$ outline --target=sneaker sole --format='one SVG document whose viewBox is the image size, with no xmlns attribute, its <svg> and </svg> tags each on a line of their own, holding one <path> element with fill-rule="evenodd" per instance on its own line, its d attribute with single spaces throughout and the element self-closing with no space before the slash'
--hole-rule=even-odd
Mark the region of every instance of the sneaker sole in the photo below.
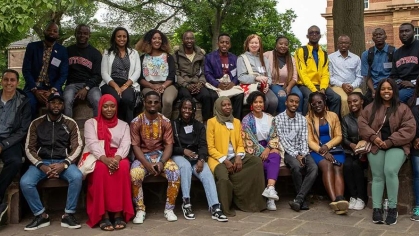
<svg viewBox="0 0 419 236">
<path fill-rule="evenodd" d="M 8 205 L 6 205 L 6 207 L 4 211 L 0 213 L 0 222 L 1 222 L 4 215 L 7 211 L 8 209 Z"/>
<path fill-rule="evenodd" d="M 144 219 L 141 221 L 138 220 L 137 222 L 135 219 L 135 217 L 132 222 L 135 224 L 143 224 L 145 219 L 145 216 Z"/>
<path fill-rule="evenodd" d="M 390 223 L 384 222 L 388 225 L 393 225 L 397 224 L 398 212 L 397 213 L 395 222 L 388 224 Z"/>
<path fill-rule="evenodd" d="M 330 208 L 334 211 L 339 211 L 339 208 L 337 206 L 337 202 L 333 202 L 329 203 Z"/>
<path fill-rule="evenodd" d="M 45 227 L 50 226 L 50 222 L 45 222 L 47 223 L 40 224 L 39 226 L 31 228 L 26 228 L 25 226 L 24 230 L 27 231 L 31 231 L 39 229 Z"/>
<path fill-rule="evenodd" d="M 359 210 L 357 211 L 362 210 L 365 208 L 365 207 L 361 208 L 353 208 L 353 210 Z"/>
<path fill-rule="evenodd" d="M 274 199 L 272 200 L 278 201 L 279 199 L 279 197 L 277 196 L 273 196 L 273 197 L 266 194 L 262 193 L 262 197 L 263 196 L 269 199 Z"/>
<path fill-rule="evenodd" d="M 334 212 L 336 213 L 334 214 L 341 215 L 345 214 L 349 211 L 345 210 L 339 210 Z"/>
<path fill-rule="evenodd" d="M 380 220 L 381 221 L 371 221 L 375 224 L 384 224 L 384 221 Z"/>
<path fill-rule="evenodd" d="M 410 218 L 411 221 L 415 221 L 419 222 L 419 219 Z"/>
<path fill-rule="evenodd" d="M 228 219 L 219 219 L 218 217 L 212 216 L 211 216 L 213 220 L 216 220 L 220 222 L 228 222 Z"/>
<path fill-rule="evenodd" d="M 61 223 L 61 227 L 72 229 L 77 229 L 81 228 L 81 225 L 70 226 L 69 224 L 65 223 Z"/>
<path fill-rule="evenodd" d="M 338 201 L 336 205 L 338 209 L 338 210 L 343 211 L 347 211 L 349 206 L 348 202 L 346 201 Z"/>
</svg>

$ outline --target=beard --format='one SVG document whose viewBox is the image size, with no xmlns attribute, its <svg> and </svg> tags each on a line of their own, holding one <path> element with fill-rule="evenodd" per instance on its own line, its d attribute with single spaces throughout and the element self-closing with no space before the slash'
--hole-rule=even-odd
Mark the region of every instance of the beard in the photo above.
<svg viewBox="0 0 419 236">
<path fill-rule="evenodd" d="M 44 36 L 45 40 L 52 43 L 58 40 L 58 38 L 52 37 L 48 35 L 43 34 L 45 35 Z"/>
</svg>

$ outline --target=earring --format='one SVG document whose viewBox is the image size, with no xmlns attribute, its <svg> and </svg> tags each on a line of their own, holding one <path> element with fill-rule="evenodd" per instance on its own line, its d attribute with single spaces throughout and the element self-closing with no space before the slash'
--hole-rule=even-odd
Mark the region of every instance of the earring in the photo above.
<svg viewBox="0 0 419 236">
<path fill-rule="evenodd" d="M 253 111 L 253 107 L 254 106 L 250 105 L 250 110 Z"/>
</svg>

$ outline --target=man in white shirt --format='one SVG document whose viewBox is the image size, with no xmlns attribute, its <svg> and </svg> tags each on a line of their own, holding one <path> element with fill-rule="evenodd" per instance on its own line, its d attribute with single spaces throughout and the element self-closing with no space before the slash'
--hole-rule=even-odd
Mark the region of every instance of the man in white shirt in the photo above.
<svg viewBox="0 0 419 236">
<path fill-rule="evenodd" d="M 333 90 L 335 92 L 341 97 L 341 117 L 342 117 L 349 113 L 349 108 L 347 102 L 347 98 L 349 93 L 356 92 L 361 92 L 363 91 L 359 88 L 362 82 L 363 77 L 361 75 L 361 62 L 360 57 L 349 51 L 351 44 L 351 39 L 347 35 L 343 35 L 338 38 L 338 51 L 335 52 L 329 55 L 329 63 L 330 83 Z"/>
</svg>

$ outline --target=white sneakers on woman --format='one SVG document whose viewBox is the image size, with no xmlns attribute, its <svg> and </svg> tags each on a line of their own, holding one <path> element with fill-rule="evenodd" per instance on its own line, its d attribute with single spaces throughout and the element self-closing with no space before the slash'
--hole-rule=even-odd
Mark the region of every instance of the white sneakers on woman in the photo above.
<svg viewBox="0 0 419 236">
<path fill-rule="evenodd" d="M 352 198 L 351 196 L 348 209 L 359 210 L 363 210 L 365 208 L 365 204 L 363 200 L 359 198 Z"/>
</svg>

